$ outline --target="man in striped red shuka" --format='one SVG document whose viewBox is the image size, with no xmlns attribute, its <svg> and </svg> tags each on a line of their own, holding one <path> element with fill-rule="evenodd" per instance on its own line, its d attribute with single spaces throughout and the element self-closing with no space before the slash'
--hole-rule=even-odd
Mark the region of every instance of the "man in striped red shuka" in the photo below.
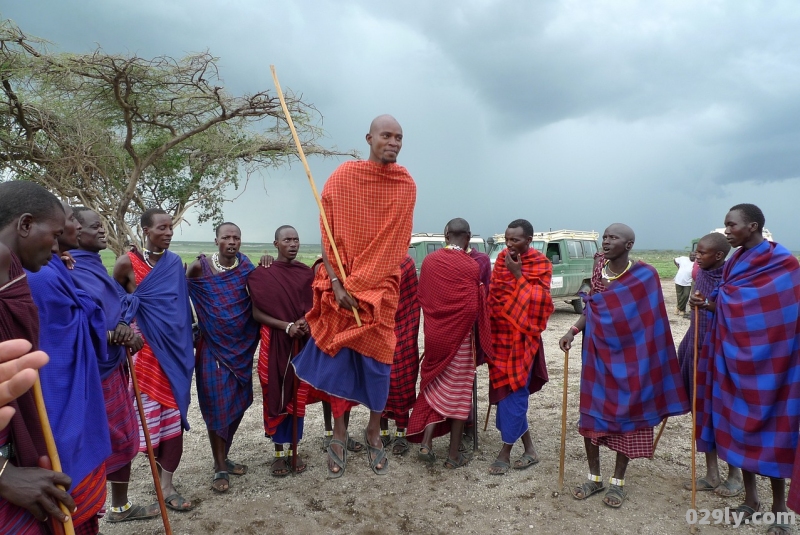
<svg viewBox="0 0 800 535">
<path fill-rule="evenodd" d="M 275 459 L 270 468 L 273 477 L 285 477 L 292 472 L 292 464 L 287 456 L 286 444 L 295 444 L 303 438 L 305 408 L 309 393 L 308 384 L 298 382 L 290 361 L 309 340 L 310 332 L 305 316 L 312 305 L 312 270 L 297 259 L 300 243 L 297 231 L 292 226 L 284 225 L 276 230 L 274 244 L 279 255 L 268 268 L 259 267 L 248 277 L 248 287 L 252 296 L 254 319 L 269 330 L 267 341 L 268 350 L 263 361 L 259 360 L 259 375 L 262 379 L 265 426 L 265 434 L 271 437 L 275 448 Z M 300 457 L 295 462 L 297 474 L 306 470 L 306 463 Z"/>
<path fill-rule="evenodd" d="M 506 249 L 499 254 L 495 264 L 490 287 L 489 304 L 491 313 L 493 358 L 489 360 L 490 389 L 489 402 L 497 405 L 496 425 L 501 434 L 503 445 L 496 460 L 488 471 L 495 476 L 505 474 L 511 466 L 510 458 L 513 445 L 521 439 L 525 451 L 514 463 L 514 469 L 525 469 L 540 462 L 530 435 L 527 413 L 530 395 L 540 390 L 548 378 L 541 336 L 554 309 L 549 287 L 552 275 L 552 266 L 545 256 L 530 247 L 534 229 L 528 221 L 520 219 L 510 223 L 505 234 Z"/>
<path fill-rule="evenodd" d="M 39 347 L 39 320 L 37 308 L 32 297 L 25 270 L 36 273 L 51 260 L 54 237 L 63 231 L 65 223 L 64 210 L 57 198 L 40 186 L 28 181 L 8 181 L 0 184 L 0 267 L 0 335 L 0 341 L 23 339 L 34 349 Z M 8 404 L 16 410 L 8 426 L 0 430 L 0 530 L 4 533 L 35 535 L 51 533 L 44 521 L 48 518 L 64 522 L 66 518 L 56 504 L 61 501 L 71 512 L 75 507 L 75 502 L 69 494 L 55 487 L 59 485 L 69 489 L 73 480 L 64 473 L 55 473 L 40 464 L 43 456 L 48 466 L 46 445 L 31 389 Z"/>
<path fill-rule="evenodd" d="M 624 476 L 630 458 L 653 457 L 653 427 L 669 416 L 684 414 L 689 411 L 689 402 L 682 380 L 657 271 L 646 263 L 628 260 L 635 238 L 631 227 L 617 223 L 605 229 L 602 243 L 605 259 L 601 272 L 603 291 L 591 293 L 586 302 L 585 314 L 559 342 L 562 351 L 569 350 L 576 334 L 585 328 L 582 350 L 581 386 L 579 431 L 584 437 L 590 472 L 587 482 L 573 489 L 575 499 L 583 499 L 604 489 L 600 471 L 599 445 L 604 445 L 617 452 L 615 470 L 603 502 L 614 509 L 620 507 L 625 499 Z"/>
<path fill-rule="evenodd" d="M 253 358 L 259 339 L 259 324 L 253 319 L 251 298 L 247 289 L 247 278 L 255 268 L 248 258 L 239 252 L 241 244 L 241 230 L 235 223 L 225 222 L 216 227 L 215 243 L 219 250 L 209 258 L 202 254 L 187 269 L 188 288 L 197 316 L 200 333 L 196 349 L 196 381 L 199 405 L 206 424 L 215 465 L 212 489 L 216 492 L 226 492 L 230 487 L 229 475 L 241 476 L 247 472 L 247 466 L 230 460 L 228 456 L 236 432 L 245 412 L 253 401 L 252 378 Z"/>
<path fill-rule="evenodd" d="M 81 225 L 81 230 L 78 236 L 78 248 L 70 252 L 75 262 L 69 273 L 76 287 L 86 292 L 103 311 L 108 332 L 107 343 L 107 360 L 100 363 L 100 374 L 109 426 L 112 454 L 105 460 L 106 478 L 111 488 L 111 511 L 104 517 L 107 522 L 116 522 L 152 518 L 159 514 L 158 503 L 145 506 L 132 504 L 128 498 L 128 489 L 131 472 L 131 462 L 138 452 L 139 438 L 138 416 L 135 409 L 132 393 L 129 388 L 129 373 L 127 363 L 127 349 L 139 351 L 144 341 L 123 320 L 121 298 L 118 285 L 109 274 L 100 257 L 100 251 L 107 249 L 106 233 L 99 215 L 94 211 L 84 207 L 74 207 L 74 215 Z"/>
<path fill-rule="evenodd" d="M 691 404 L 693 395 L 694 379 L 694 357 L 696 347 L 698 351 L 697 382 L 697 398 L 693 405 L 696 416 L 696 433 L 698 450 L 705 452 L 706 464 L 706 476 L 697 478 L 696 489 L 703 491 L 713 490 L 718 494 L 725 497 L 734 497 L 743 491 L 742 473 L 740 469 L 734 466 L 728 465 L 728 478 L 723 482 L 720 478 L 717 453 L 712 446 L 700 440 L 703 421 L 711 406 L 710 392 L 705 392 L 705 387 L 708 367 L 708 352 L 701 351 L 703 343 L 710 329 L 710 313 L 701 307 L 691 307 L 690 326 L 679 346 L 677 352 L 684 384 Z M 723 234 L 714 232 L 701 238 L 697 244 L 695 260 L 699 270 L 693 277 L 695 290 L 702 295 L 710 295 L 718 286 L 721 280 L 726 257 L 732 248 Z M 688 481 L 684 483 L 685 490 L 691 490 L 692 482 Z M 696 328 L 698 332 L 698 340 L 693 336 Z"/>
<path fill-rule="evenodd" d="M 112 275 L 129 295 L 124 313 L 126 321 L 134 321 L 144 340 L 144 345 L 135 358 L 135 368 L 155 455 L 161 469 L 160 481 L 168 508 L 179 511 L 190 511 L 194 505 L 178 493 L 173 483 L 173 475 L 179 465 L 183 449 L 183 431 L 189 429 L 187 413 L 191 395 L 191 382 L 195 364 L 192 335 L 192 315 L 184 266 L 180 257 L 168 250 L 173 233 L 172 217 L 163 210 L 155 208 L 146 210 L 140 218 L 145 237 L 144 250 L 135 249 L 118 258 Z M 140 452 L 146 450 L 140 423 Z"/>
<path fill-rule="evenodd" d="M 409 418 L 409 412 L 416 398 L 416 385 L 419 368 L 419 359 L 418 338 L 420 322 L 420 308 L 418 296 L 418 281 L 414 259 L 408 254 L 401 265 L 400 291 L 398 307 L 395 317 L 395 335 L 397 340 L 391 374 L 389 394 L 381 420 L 381 436 L 385 445 L 393 443 L 392 454 L 399 455 L 405 454 L 409 448 L 406 434 Z M 390 439 L 388 428 L 388 419 L 394 419 L 396 426 L 395 440 Z"/>
<path fill-rule="evenodd" d="M 421 444 L 419 458 L 426 461 L 434 461 L 433 441 L 435 437 L 450 433 L 450 445 L 445 467 L 453 469 L 467 465 L 467 458 L 459 452 L 464 425 L 472 411 L 472 391 L 476 365 L 474 344 L 483 342 L 485 352 L 490 352 L 489 319 L 485 293 L 481 284 L 479 266 L 465 251 L 471 236 L 468 223 L 459 217 L 448 224 L 449 245 L 425 257 L 420 274 L 419 299 L 424 315 L 425 353 L 420 372 L 420 390 L 413 408 L 409 425 L 409 441 Z M 477 327 L 477 341 L 474 334 Z"/>
<path fill-rule="evenodd" d="M 791 477 L 796 458 L 800 425 L 800 263 L 786 248 L 763 239 L 764 214 L 752 203 L 733 206 L 724 219 L 725 233 L 731 246 L 741 248 L 726 262 L 720 284 L 710 295 L 693 295 L 691 306 L 702 306 L 713 313 L 710 330 L 704 349 L 709 354 L 705 393 L 711 401 L 709 413 L 704 416 L 699 440 L 711 448 L 716 447 L 719 457 L 731 465 L 742 468 L 745 491 L 744 503 L 737 508 L 746 513 L 759 509 L 760 503 L 755 474 L 771 477 L 773 499 L 772 512 L 786 512 L 785 493 L 785 478 Z M 771 527 L 772 534 L 789 533 L 790 526 Z M 798 508 L 796 480 L 792 480 L 793 507 Z"/>
<path fill-rule="evenodd" d="M 365 404 L 372 414 L 364 433 L 370 467 L 378 475 L 388 474 L 388 461 L 380 435 L 380 419 L 388 397 L 391 369 L 395 348 L 394 320 L 399 300 L 400 265 L 406 255 L 416 197 L 416 185 L 407 170 L 396 162 L 402 143 L 402 128 L 394 118 L 385 114 L 373 120 L 366 138 L 370 148 L 370 160 L 344 162 L 329 178 L 322 191 L 321 201 L 344 271 L 340 272 L 325 226 L 321 220 L 323 269 L 317 270 L 313 286 L 314 293 L 313 306 L 306 317 L 313 337 L 293 362 L 298 377 L 331 396 Z M 337 416 L 335 409 L 333 438 L 329 447 L 329 478 L 341 477 L 346 466 L 347 431 L 344 414 Z M 357 325 L 353 309 L 358 310 L 361 326 Z"/>
</svg>

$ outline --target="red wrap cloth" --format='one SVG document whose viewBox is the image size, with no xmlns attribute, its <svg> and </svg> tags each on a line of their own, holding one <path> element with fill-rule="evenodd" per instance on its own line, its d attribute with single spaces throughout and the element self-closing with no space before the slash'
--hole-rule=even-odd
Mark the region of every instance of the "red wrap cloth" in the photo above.
<svg viewBox="0 0 800 535">
<path fill-rule="evenodd" d="M 357 300 L 362 327 L 357 327 L 352 310 L 341 309 L 335 299 L 326 269 L 319 269 L 313 284 L 314 294 L 313 307 L 307 316 L 316 345 L 327 355 L 336 355 L 344 346 L 384 364 L 392 364 L 395 348 L 394 319 L 399 297 L 400 265 L 407 254 L 408 239 L 412 231 L 413 213 L 416 197 L 416 185 L 407 170 L 398 164 L 383 165 L 367 161 L 350 161 L 344 163 L 330 176 L 323 189 L 321 199 L 346 275 L 346 283 L 338 267 L 326 232 L 321 222 L 322 244 L 329 262 L 349 293 Z"/>
<path fill-rule="evenodd" d="M 24 271 L 18 258 L 11 252 L 11 263 L 9 271 L 9 282 L 0 288 L 0 341 L 15 339 L 24 339 L 29 341 L 34 349 L 38 349 L 39 333 L 39 321 L 38 312 L 31 295 Z M 39 458 L 47 453 L 32 389 L 10 403 L 16 411 L 7 429 L 15 448 L 15 459 L 11 461 L 14 465 L 22 467 L 37 467 Z M 30 513 L 0 498 L 0 522 L 3 532 L 27 534 L 32 533 L 46 533 L 44 524 L 37 522 Z"/>
<path fill-rule="evenodd" d="M 465 251 L 447 248 L 438 250 L 426 256 L 420 273 L 419 298 L 424 315 L 425 357 L 422 362 L 420 373 L 421 379 L 419 393 L 409 423 L 409 439 L 419 441 L 421 437 L 410 437 L 422 433 L 427 425 L 436 421 L 424 394 L 426 390 L 448 367 L 471 330 L 477 325 L 478 337 L 486 354 L 491 356 L 489 315 L 478 264 Z M 449 431 L 449 425 L 439 425 L 434 435 L 439 436 Z"/>
<path fill-rule="evenodd" d="M 491 385 L 490 402 L 495 404 L 506 395 L 526 386 L 532 365 L 534 369 L 529 388 L 531 393 L 538 391 L 548 380 L 545 358 L 536 358 L 540 354 L 541 336 L 554 309 L 550 291 L 553 264 L 541 253 L 531 247 L 527 252 L 520 256 L 522 264 L 522 275 L 517 281 L 506 266 L 505 259 L 509 249 L 502 250 L 496 259 L 490 287 L 489 304 L 491 315 L 492 346 L 494 355 L 489 361 L 489 368 Z"/>
</svg>

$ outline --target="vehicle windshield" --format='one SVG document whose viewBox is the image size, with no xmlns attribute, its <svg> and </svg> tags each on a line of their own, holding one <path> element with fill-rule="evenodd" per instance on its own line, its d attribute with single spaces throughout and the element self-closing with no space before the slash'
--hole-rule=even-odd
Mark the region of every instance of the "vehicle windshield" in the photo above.
<svg viewBox="0 0 800 535">
<path fill-rule="evenodd" d="M 500 252 L 506 247 L 504 242 L 497 242 L 493 244 L 492 249 L 490 253 L 490 259 L 495 262 Z M 544 252 L 545 242 L 541 241 L 533 241 L 531 246 L 540 252 Z"/>
</svg>

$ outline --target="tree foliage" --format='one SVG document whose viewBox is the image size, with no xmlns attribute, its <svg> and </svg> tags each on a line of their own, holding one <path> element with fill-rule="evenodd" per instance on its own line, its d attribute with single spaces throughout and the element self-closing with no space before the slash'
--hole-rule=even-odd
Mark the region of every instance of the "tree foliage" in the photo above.
<svg viewBox="0 0 800 535">
<path fill-rule="evenodd" d="M 96 209 L 105 220 L 110 248 L 120 255 L 126 243 L 138 243 L 138 217 L 146 208 L 159 207 L 173 214 L 175 225 L 180 224 L 189 208 L 197 212 L 199 221 L 220 221 L 227 191 L 241 189 L 253 172 L 287 165 L 297 154 L 276 93 L 265 91 L 233 97 L 223 88 L 215 58 L 208 53 L 194 54 L 180 59 L 164 56 L 153 58 L 107 54 L 100 48 L 89 54 L 51 53 L 45 41 L 25 35 L 16 25 L 7 20 L 0 22 L 0 162 L 4 178 L 22 178 L 38 182 L 61 197 Z M 285 99 L 307 154 L 357 156 L 321 147 L 316 141 L 323 135 L 319 111 L 288 90 Z"/>
</svg>

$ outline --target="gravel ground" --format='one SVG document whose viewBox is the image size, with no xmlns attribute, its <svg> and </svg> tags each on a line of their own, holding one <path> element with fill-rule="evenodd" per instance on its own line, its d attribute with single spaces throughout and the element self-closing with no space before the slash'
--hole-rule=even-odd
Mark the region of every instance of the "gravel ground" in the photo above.
<svg viewBox="0 0 800 535">
<path fill-rule="evenodd" d="M 263 435 L 260 388 L 256 382 L 255 402 L 246 414 L 231 451 L 231 458 L 250 466 L 248 475 L 231 478 L 232 489 L 223 496 L 212 493 L 213 466 L 205 426 L 194 398 L 190 413 L 191 431 L 185 435 L 185 451 L 175 480 L 179 490 L 197 505 L 191 513 L 169 512 L 174 534 L 224 533 L 267 534 L 314 533 L 390 534 L 401 533 L 442 534 L 584 533 L 647 534 L 689 533 L 686 514 L 691 502 L 690 492 L 682 490 L 682 482 L 689 480 L 691 461 L 691 417 L 670 418 L 653 459 L 632 460 L 626 475 L 627 501 L 617 511 L 602 504 L 602 493 L 580 502 L 570 497 L 570 487 L 583 481 L 588 470 L 581 436 L 577 433 L 580 354 L 579 342 L 570 353 L 565 485 L 558 489 L 562 386 L 565 360 L 556 343 L 577 317 L 568 303 L 558 303 L 544 335 L 550 382 L 530 399 L 529 420 L 541 463 L 525 471 L 511 471 L 503 477 L 491 476 L 487 471 L 502 443 L 492 419 L 486 432 L 481 432 L 479 450 L 467 467 L 453 471 L 443 468 L 440 461 L 431 467 L 418 461 L 413 451 L 404 457 L 392 457 L 388 477 L 373 476 L 364 454 L 349 456 L 346 475 L 339 480 L 327 481 L 325 455 L 321 452 L 322 418 L 321 405 L 311 406 L 306 419 L 305 438 L 300 445 L 300 453 L 308 457 L 309 469 L 302 475 L 280 479 L 269 476 L 273 445 Z M 140 455 L 134 462 L 130 497 L 138 504 L 156 500 L 146 456 Z M 164 533 L 159 519 L 121 524 L 100 523 L 105 535 Z M 676 347 L 689 327 L 689 320 L 675 316 L 675 290 L 672 280 L 662 281 Z M 717 509 L 740 504 L 741 498 L 722 499 L 711 493 L 698 493 L 697 508 Z M 479 371 L 479 413 L 482 427 L 488 400 L 488 374 L 484 366 Z M 359 437 L 369 413 L 361 406 L 353 411 L 350 430 Z M 602 469 L 605 480 L 613 473 L 614 453 L 604 448 L 601 452 Z M 771 495 L 767 479 L 758 481 L 763 504 L 768 508 Z M 446 456 L 447 436 L 435 440 L 434 447 L 440 458 Z M 765 527 L 740 527 L 737 533 L 765 533 Z M 723 533 L 724 526 L 702 526 L 702 533 Z M 698 455 L 698 473 L 703 473 L 702 455 Z M 511 456 L 522 453 L 518 445 Z"/>
</svg>

